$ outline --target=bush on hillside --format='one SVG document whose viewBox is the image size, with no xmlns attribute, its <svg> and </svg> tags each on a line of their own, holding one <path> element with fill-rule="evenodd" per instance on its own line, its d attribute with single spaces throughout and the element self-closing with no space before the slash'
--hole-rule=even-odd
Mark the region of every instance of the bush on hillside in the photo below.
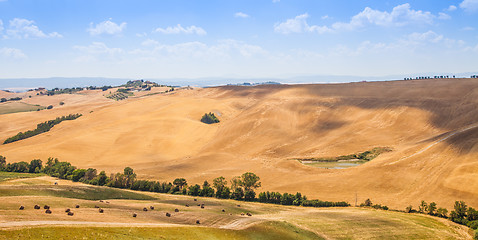
<svg viewBox="0 0 478 240">
<path fill-rule="evenodd" d="M 215 113 L 210 113 L 212 112 L 204 114 L 202 118 L 201 117 L 201 122 L 208 124 L 211 124 L 220 122 L 218 118 L 213 114 Z"/>
</svg>

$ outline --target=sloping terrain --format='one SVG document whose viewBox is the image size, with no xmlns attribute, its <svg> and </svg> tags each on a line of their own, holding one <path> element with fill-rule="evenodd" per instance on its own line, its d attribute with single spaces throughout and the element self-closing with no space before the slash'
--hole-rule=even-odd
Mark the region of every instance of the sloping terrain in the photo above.
<svg viewBox="0 0 478 240">
<path fill-rule="evenodd" d="M 424 215 L 362 208 L 313 208 L 244 202 L 207 198 L 132 191 L 87 185 L 43 176 L 38 177 L 27 175 L 34 178 L 23 178 L 4 181 L 0 182 L 0 239 L 159 239 L 241 239 L 471 239 L 470 231 L 465 227 L 443 219 Z M 50 214 L 45 214 L 44 205 L 50 206 Z M 67 215 L 66 208 L 73 212 L 72 216 Z M 90 191 L 88 195 L 81 194 L 86 190 Z M 43 209 L 33 209 L 37 204 Z M 196 204 L 205 204 L 203 209 Z M 33 187 L 38 191 L 27 191 Z M 66 188 L 70 189 L 70 193 L 62 190 Z M 20 205 L 25 207 L 19 210 Z"/>
<path fill-rule="evenodd" d="M 251 87 L 230 86 L 213 88 L 179 90 L 172 93 L 133 98 L 117 102 L 105 98 L 99 93 L 52 96 L 64 99 L 65 105 L 46 111 L 0 115 L 0 139 L 5 139 L 21 131 L 34 129 L 37 123 L 72 113 L 83 113 L 82 118 L 60 124 L 48 132 L 31 138 L 0 146 L 0 154 L 6 156 L 8 161 L 20 161 L 53 156 L 83 168 L 92 167 L 110 172 L 121 171 L 126 166 L 130 166 L 143 178 L 172 181 L 175 177 L 184 177 L 192 184 L 222 176 L 230 178 L 250 170 L 261 177 L 263 190 L 286 192 L 301 192 L 312 198 L 355 203 L 355 195 L 360 203 L 369 197 L 374 202 L 402 209 L 411 204 L 416 206 L 421 200 L 437 202 L 439 206 L 451 207 L 455 200 L 463 200 L 472 206 L 478 207 L 478 128 L 473 128 L 478 122 L 478 79 L 442 79 L 429 80 L 303 85 L 270 85 Z M 375 147 L 389 147 L 394 149 L 359 167 L 337 170 L 316 168 L 302 165 L 292 158 L 330 157 L 366 151 Z M 200 123 L 200 117 L 207 112 L 214 112 L 222 122 L 210 125 Z M 28 103 L 43 105 L 43 97 L 28 99 Z"/>
</svg>

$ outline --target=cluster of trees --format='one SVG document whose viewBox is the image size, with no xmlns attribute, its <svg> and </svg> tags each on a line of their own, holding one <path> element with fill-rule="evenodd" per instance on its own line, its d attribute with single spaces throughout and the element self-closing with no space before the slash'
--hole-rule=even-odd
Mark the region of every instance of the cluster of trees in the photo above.
<svg viewBox="0 0 478 240">
<path fill-rule="evenodd" d="M 18 101 L 23 99 L 20 97 L 15 97 L 13 98 L 8 99 L 6 98 L 2 98 L 1 97 L 0 102 L 15 101 Z"/>
<path fill-rule="evenodd" d="M 220 122 L 218 118 L 213 114 L 215 113 L 208 112 L 210 113 L 206 113 L 202 116 L 201 121 L 202 122 L 207 124 L 211 124 Z"/>
<path fill-rule="evenodd" d="M 454 208 L 448 216 L 448 210 L 445 208 L 438 208 L 436 202 L 426 203 L 425 201 L 421 201 L 421 203 L 418 207 L 418 210 L 413 209 L 411 205 L 406 208 L 405 212 L 410 213 L 416 212 L 430 215 L 448 219 L 456 223 L 460 224 L 465 225 L 475 230 L 478 230 L 478 211 L 471 207 L 468 207 L 464 201 L 455 201 Z"/>
<path fill-rule="evenodd" d="M 47 96 L 52 96 L 58 94 L 72 94 L 83 90 L 83 88 L 79 87 L 75 87 L 77 88 L 63 88 L 65 89 L 56 88 L 49 90 L 46 93 Z"/>
<path fill-rule="evenodd" d="M 388 206 L 383 205 L 379 204 L 373 204 L 371 200 L 370 199 L 366 199 L 363 204 L 362 202 L 360 205 L 360 207 L 371 207 L 376 209 L 389 210 Z"/>
<path fill-rule="evenodd" d="M 28 138 L 42 133 L 47 132 L 54 126 L 62 122 L 63 121 L 69 120 L 73 120 L 78 118 L 83 115 L 81 114 L 71 114 L 67 116 L 57 117 L 56 119 L 47 121 L 39 124 L 37 124 L 37 128 L 35 130 L 31 130 L 24 132 L 20 132 L 16 135 L 12 137 L 6 139 L 3 144 L 7 144 L 13 142 Z"/>
<path fill-rule="evenodd" d="M 97 170 L 92 168 L 84 169 L 80 169 L 73 166 L 68 162 L 62 162 L 55 158 L 49 158 L 44 167 L 42 161 L 38 159 L 33 160 L 29 163 L 25 162 L 13 163 L 6 164 L 6 158 L 0 155 L 0 171 L 32 173 L 44 173 L 54 177 L 95 185 L 143 191 L 206 197 L 214 197 L 222 199 L 231 199 L 247 201 L 256 201 L 266 203 L 312 207 L 342 207 L 351 206 L 346 202 L 332 202 L 317 200 L 309 200 L 300 193 L 293 194 L 273 192 L 261 192 L 256 199 L 256 189 L 261 187 L 260 177 L 253 173 L 247 172 L 239 176 L 234 177 L 229 181 L 230 187 L 228 186 L 228 182 L 223 176 L 213 179 L 212 184 L 205 180 L 202 185 L 196 184 L 188 186 L 187 180 L 183 178 L 177 178 L 172 182 L 164 182 L 145 180 L 138 180 L 132 168 L 126 167 L 123 172 L 112 174 L 108 177 L 104 170 L 97 175 Z"/>
</svg>

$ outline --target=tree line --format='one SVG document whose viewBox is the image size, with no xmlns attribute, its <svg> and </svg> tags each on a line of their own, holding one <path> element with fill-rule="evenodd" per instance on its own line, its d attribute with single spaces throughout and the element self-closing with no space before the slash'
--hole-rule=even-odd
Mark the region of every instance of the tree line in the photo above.
<svg viewBox="0 0 478 240">
<path fill-rule="evenodd" d="M 316 199 L 308 200 L 306 196 L 298 192 L 294 194 L 274 192 L 260 192 L 256 199 L 256 194 L 257 188 L 261 187 L 260 177 L 251 172 L 247 172 L 239 176 L 233 177 L 229 182 L 222 176 L 212 179 L 212 184 L 205 180 L 202 185 L 196 184 L 188 185 L 186 178 L 177 178 L 172 182 L 163 182 L 151 180 L 143 180 L 137 179 L 136 174 L 132 168 L 128 167 L 124 168 L 123 172 L 113 173 L 108 176 L 104 170 L 98 174 L 96 169 L 92 168 L 84 169 L 77 168 L 70 163 L 60 161 L 56 158 L 49 158 L 44 166 L 40 159 L 34 159 L 29 163 L 24 161 L 12 163 L 6 163 L 6 158 L 0 155 L 0 171 L 27 173 L 44 173 L 53 177 L 70 180 L 87 184 L 117 188 L 163 193 L 207 197 L 213 197 L 221 199 L 231 199 L 245 201 L 253 201 L 265 203 L 302 206 L 307 207 L 346 207 L 351 205 L 346 202 L 335 202 L 323 201 Z"/>
<path fill-rule="evenodd" d="M 16 135 L 12 137 L 6 139 L 3 144 L 6 144 L 24 139 L 46 132 L 47 132 L 56 125 L 62 122 L 63 121 L 76 119 L 82 116 L 82 114 L 70 114 L 67 116 L 57 117 L 56 119 L 43 122 L 44 123 L 37 124 L 37 128 L 34 130 L 29 130 L 25 132 L 20 132 Z"/>
</svg>

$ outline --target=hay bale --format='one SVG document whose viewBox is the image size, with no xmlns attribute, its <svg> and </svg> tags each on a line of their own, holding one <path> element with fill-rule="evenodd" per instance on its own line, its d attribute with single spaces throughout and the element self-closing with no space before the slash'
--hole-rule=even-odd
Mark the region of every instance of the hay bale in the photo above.
<svg viewBox="0 0 478 240">
<path fill-rule="evenodd" d="M 109 204 L 109 201 L 106 201 L 107 204 Z"/>
<path fill-rule="evenodd" d="M 24 206 L 23 205 L 19 207 L 19 210 L 24 210 Z"/>
<path fill-rule="evenodd" d="M 225 209 L 222 209 L 222 212 L 225 212 Z"/>
<path fill-rule="evenodd" d="M 74 213 L 70 211 L 70 212 L 67 213 L 68 216 L 73 216 L 74 214 Z"/>
<path fill-rule="evenodd" d="M 71 212 L 70 211 L 70 209 L 68 208 L 64 211 L 67 213 Z"/>
<path fill-rule="evenodd" d="M 75 208 L 80 208 L 80 205 L 76 205 Z"/>
<path fill-rule="evenodd" d="M 149 210 L 145 207 L 144 206 L 143 211 L 147 211 Z"/>
<path fill-rule="evenodd" d="M 194 200 L 195 201 L 197 201 L 196 197 Z"/>
<path fill-rule="evenodd" d="M 168 217 L 171 217 L 171 214 L 170 213 L 166 213 L 167 218 Z"/>
<path fill-rule="evenodd" d="M 99 206 L 96 205 L 93 207 L 97 208 L 101 208 Z"/>
<path fill-rule="evenodd" d="M 242 213 L 241 212 L 241 216 L 244 216 L 246 214 Z"/>
<path fill-rule="evenodd" d="M 237 207 L 241 207 L 241 205 L 237 205 Z"/>
<path fill-rule="evenodd" d="M 35 205 L 34 208 L 35 209 L 40 209 L 40 206 L 39 205 Z"/>
<path fill-rule="evenodd" d="M 179 208 L 178 210 L 176 207 L 175 212 L 179 212 Z"/>
<path fill-rule="evenodd" d="M 100 200 L 98 201 L 102 203 L 103 201 L 104 200 Z"/>
<path fill-rule="evenodd" d="M 150 206 L 150 209 L 153 210 L 154 210 L 154 206 Z"/>
<path fill-rule="evenodd" d="M 137 216 L 136 212 L 135 214 L 134 212 L 132 216 L 136 218 Z"/>
<path fill-rule="evenodd" d="M 187 207 L 189 207 L 189 204 L 184 205 Z"/>
<path fill-rule="evenodd" d="M 196 224 L 200 224 L 200 220 L 196 220 Z"/>
<path fill-rule="evenodd" d="M 99 213 L 103 213 L 105 211 L 103 209 L 99 208 Z"/>
<path fill-rule="evenodd" d="M 50 206 L 46 205 L 44 205 L 44 209 L 50 209 Z"/>
<path fill-rule="evenodd" d="M 248 216 L 252 216 L 252 214 L 248 212 L 245 214 Z"/>
<path fill-rule="evenodd" d="M 204 204 L 201 204 L 201 208 L 203 209 L 204 208 Z"/>
<path fill-rule="evenodd" d="M 201 204 L 197 204 L 197 206 L 201 206 Z"/>
<path fill-rule="evenodd" d="M 53 212 L 49 209 L 48 209 L 44 212 L 47 214 L 51 214 Z"/>
</svg>

